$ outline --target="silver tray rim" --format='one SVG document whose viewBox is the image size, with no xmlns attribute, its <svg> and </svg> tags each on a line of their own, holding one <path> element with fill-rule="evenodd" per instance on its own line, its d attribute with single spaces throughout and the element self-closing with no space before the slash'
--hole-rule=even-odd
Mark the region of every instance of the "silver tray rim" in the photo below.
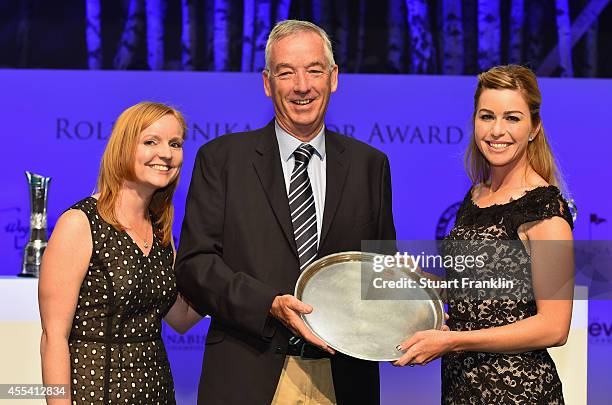
<svg viewBox="0 0 612 405">
<path fill-rule="evenodd" d="M 305 286 L 312 277 L 318 272 L 330 265 L 347 262 L 373 262 L 374 257 L 381 255 L 376 253 L 356 251 L 347 251 L 328 255 L 318 259 L 309 265 L 300 275 L 296 283 L 294 291 L 294 295 L 297 299 L 302 300 L 302 296 Z M 300 314 L 301 318 L 314 335 L 324 341 L 335 350 L 355 358 L 370 361 L 395 361 L 401 357 L 387 358 L 371 358 L 358 353 L 351 352 L 331 344 L 318 335 L 308 320 L 305 314 Z M 444 313 L 444 305 L 439 295 L 435 290 L 428 288 L 423 288 L 431 298 L 437 320 L 434 329 L 440 329 L 443 323 Z M 415 272 L 412 272 L 402 268 L 397 268 L 408 276 L 417 279 L 425 277 Z"/>
</svg>

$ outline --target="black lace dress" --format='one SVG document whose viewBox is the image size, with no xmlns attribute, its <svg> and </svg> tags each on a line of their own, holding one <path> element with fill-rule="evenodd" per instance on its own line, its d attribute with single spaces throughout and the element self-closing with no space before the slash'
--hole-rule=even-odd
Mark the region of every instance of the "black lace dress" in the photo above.
<svg viewBox="0 0 612 405">
<path fill-rule="evenodd" d="M 97 200 L 90 196 L 70 208 L 83 211 L 88 218 L 92 234 L 93 248 L 88 270 L 81 286 L 69 341 L 72 399 L 74 404 L 175 404 L 173 380 L 164 345 L 161 337 L 162 319 L 176 300 L 177 295 L 173 267 L 173 253 L 171 245 L 164 247 L 156 237 L 147 257 L 126 232 L 118 231 L 100 217 L 97 210 Z"/>
<path fill-rule="evenodd" d="M 573 222 L 567 204 L 555 186 L 533 188 L 520 198 L 509 203 L 482 208 L 475 205 L 469 190 L 458 212 L 455 225 L 444 243 L 446 252 L 456 255 L 467 251 L 471 254 L 484 254 L 490 259 L 477 277 L 504 277 L 515 281 L 515 285 L 507 290 L 499 289 L 497 297 L 472 295 L 467 296 L 455 289 L 448 289 L 448 325 L 451 330 L 462 331 L 482 329 L 510 324 L 536 314 L 536 307 L 532 292 L 530 257 L 520 240 L 517 231 L 521 224 L 558 216 L 563 217 L 573 228 Z M 546 350 L 536 350 L 517 354 L 473 352 L 451 352 L 442 358 L 442 403 L 450 405 L 485 404 L 564 404 L 561 382 L 558 376 L 554 362 Z M 447 268 L 447 278 L 470 276 L 464 272 L 460 273 Z"/>
</svg>

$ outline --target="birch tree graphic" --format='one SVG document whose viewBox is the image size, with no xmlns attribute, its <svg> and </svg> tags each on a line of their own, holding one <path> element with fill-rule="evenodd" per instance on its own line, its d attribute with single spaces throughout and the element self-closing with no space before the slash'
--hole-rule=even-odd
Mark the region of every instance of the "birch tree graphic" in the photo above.
<svg viewBox="0 0 612 405">
<path fill-rule="evenodd" d="M 424 0 L 406 0 L 407 22 L 410 35 L 410 73 L 429 73 L 433 72 L 433 49 L 432 38 L 430 30 L 429 18 L 427 2 Z"/>
<path fill-rule="evenodd" d="M 442 74 L 458 75 L 463 73 L 464 63 L 464 43 L 462 17 L 462 8 L 460 0 L 443 0 L 442 5 L 442 32 L 443 34 L 441 43 L 442 51 Z"/>
<path fill-rule="evenodd" d="M 256 0 L 255 29 L 254 54 L 253 57 L 253 71 L 260 72 L 265 68 L 265 47 L 268 35 L 271 28 L 270 24 L 271 18 L 271 0 Z"/>
<path fill-rule="evenodd" d="M 102 42 L 101 31 L 100 4 L 100 0 L 86 0 L 86 37 L 87 51 L 88 69 L 102 69 L 102 51 L 101 46 Z"/>
<path fill-rule="evenodd" d="M 404 55 L 406 28 L 406 13 L 404 0 L 389 0 L 388 16 L 389 32 L 389 37 L 387 45 L 387 49 L 388 61 L 391 71 L 396 72 L 400 72 L 404 71 L 404 62 L 403 64 Z"/>
<path fill-rule="evenodd" d="M 250 72 L 253 67 L 253 54 L 255 30 L 255 0 L 243 0 L 243 36 L 241 62 L 241 71 L 246 72 Z"/>
<path fill-rule="evenodd" d="M 500 8 L 500 0 L 478 0 L 478 66 L 481 71 L 486 70 L 493 66 L 499 65 L 501 61 L 500 45 L 501 43 Z"/>
<path fill-rule="evenodd" d="M 230 66 L 229 61 L 229 48 L 230 34 L 229 25 L 230 1 L 226 0 L 214 0 L 214 24 L 213 28 L 214 32 L 213 49 L 213 57 L 214 61 L 213 65 L 215 71 L 222 71 L 229 70 Z"/>
<path fill-rule="evenodd" d="M 276 22 L 285 20 L 289 18 L 289 13 L 291 4 L 291 0 L 277 0 L 277 4 L 276 8 L 275 17 Z"/>
<path fill-rule="evenodd" d="M 128 14 L 126 20 L 125 25 L 114 61 L 114 68 L 120 70 L 128 68 L 132 62 L 135 50 L 139 44 L 140 38 L 144 29 L 144 0 L 130 0 L 128 10 Z"/>
<path fill-rule="evenodd" d="M 181 49 L 181 63 L 184 70 L 194 70 L 197 46 L 197 40 L 196 36 L 197 34 L 196 25 L 197 17 L 196 13 L 195 0 L 181 0 L 182 14 Z"/>
<path fill-rule="evenodd" d="M 150 70 L 162 70 L 164 67 L 164 20 L 166 4 L 165 0 L 145 0 L 146 11 L 147 53 L 147 59 Z"/>
<path fill-rule="evenodd" d="M 558 38 L 558 45 L 560 61 L 559 65 L 560 69 L 560 75 L 563 77 L 569 77 L 573 76 L 573 70 L 571 54 L 572 47 L 569 8 L 568 0 L 556 0 L 556 18 Z"/>
<path fill-rule="evenodd" d="M 523 51 L 523 34 L 524 12 L 524 0 L 511 0 L 510 7 L 509 39 L 508 46 L 508 63 L 521 63 Z"/>
</svg>

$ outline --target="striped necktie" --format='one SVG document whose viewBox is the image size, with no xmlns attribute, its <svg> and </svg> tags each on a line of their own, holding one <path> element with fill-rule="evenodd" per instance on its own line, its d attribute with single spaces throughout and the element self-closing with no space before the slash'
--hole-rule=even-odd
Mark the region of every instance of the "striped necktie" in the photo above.
<svg viewBox="0 0 612 405">
<path fill-rule="evenodd" d="M 317 223 L 314 197 L 307 170 L 308 164 L 315 150 L 311 145 L 303 143 L 294 151 L 295 165 L 291 177 L 289 191 L 289 204 L 295 239 L 298 252 L 300 267 L 300 273 L 313 261 L 317 254 Z"/>
</svg>

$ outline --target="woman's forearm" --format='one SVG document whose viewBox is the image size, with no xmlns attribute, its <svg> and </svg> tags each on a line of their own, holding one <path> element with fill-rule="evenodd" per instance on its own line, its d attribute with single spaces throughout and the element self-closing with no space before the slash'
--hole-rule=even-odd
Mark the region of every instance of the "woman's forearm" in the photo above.
<svg viewBox="0 0 612 405">
<path fill-rule="evenodd" d="M 65 386 L 66 398 L 59 399 L 47 398 L 47 404 L 52 405 L 60 405 L 71 404 L 70 367 L 70 357 L 68 343 L 66 337 L 51 337 L 43 332 L 41 339 L 41 345 L 40 349 L 41 353 L 42 372 L 43 384 L 47 385 L 54 384 L 60 384 Z"/>
<path fill-rule="evenodd" d="M 552 319 L 548 319 L 540 314 L 530 317 L 512 324 L 484 329 L 469 331 L 452 331 L 451 347 L 452 351 L 477 351 L 486 352 L 517 353 L 557 346 L 565 344 L 569 329 L 569 324 Z"/>
</svg>

